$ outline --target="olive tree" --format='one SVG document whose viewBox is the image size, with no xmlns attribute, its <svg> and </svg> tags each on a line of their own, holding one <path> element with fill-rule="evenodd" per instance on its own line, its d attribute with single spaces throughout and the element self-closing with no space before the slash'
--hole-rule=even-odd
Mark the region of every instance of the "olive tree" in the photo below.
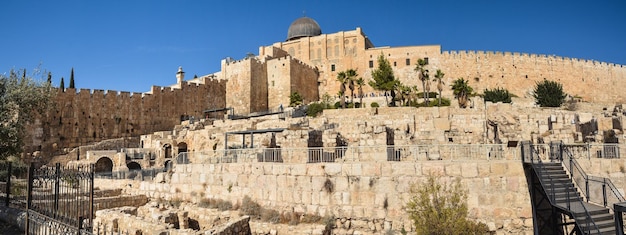
<svg viewBox="0 0 626 235">
<path fill-rule="evenodd" d="M 37 81 L 27 74 L 25 70 L 22 73 L 12 70 L 7 74 L 0 74 L 0 160 L 4 160 L 11 156 L 17 156 L 22 152 L 23 142 L 25 135 L 25 128 L 27 124 L 33 122 L 38 115 L 42 115 L 50 104 L 53 92 L 50 86 L 50 83 Z"/>
</svg>

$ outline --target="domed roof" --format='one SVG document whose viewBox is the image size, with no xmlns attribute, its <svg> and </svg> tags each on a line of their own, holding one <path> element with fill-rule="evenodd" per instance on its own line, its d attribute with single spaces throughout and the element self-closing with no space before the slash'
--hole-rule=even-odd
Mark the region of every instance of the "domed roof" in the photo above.
<svg viewBox="0 0 626 235">
<path fill-rule="evenodd" d="M 308 37 L 321 35 L 322 32 L 320 27 L 316 21 L 310 18 L 306 17 L 302 17 L 295 20 L 289 27 L 288 32 L 287 41 L 298 39 L 304 37 Z"/>
</svg>

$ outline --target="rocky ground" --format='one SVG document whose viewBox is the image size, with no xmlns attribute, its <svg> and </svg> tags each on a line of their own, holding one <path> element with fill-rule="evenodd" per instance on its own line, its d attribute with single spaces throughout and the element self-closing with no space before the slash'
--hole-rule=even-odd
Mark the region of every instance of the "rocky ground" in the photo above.
<svg viewBox="0 0 626 235">
<path fill-rule="evenodd" d="M 0 220 L 0 235 L 19 235 L 24 234 L 24 232 L 13 226 L 9 224 L 5 223 Z"/>
</svg>

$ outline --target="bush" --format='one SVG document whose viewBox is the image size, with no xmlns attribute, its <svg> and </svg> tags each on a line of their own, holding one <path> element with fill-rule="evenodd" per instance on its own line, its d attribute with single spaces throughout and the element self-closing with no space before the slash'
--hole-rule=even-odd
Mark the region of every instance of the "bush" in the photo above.
<svg viewBox="0 0 626 235">
<path fill-rule="evenodd" d="M 497 88 L 492 90 L 486 89 L 484 91 L 484 97 L 483 97 L 485 101 L 489 101 L 495 103 L 500 102 L 507 103 L 511 103 L 511 98 L 512 96 L 507 89 L 499 88 Z"/>
<path fill-rule="evenodd" d="M 312 103 L 310 104 L 309 104 L 307 109 L 306 112 L 307 116 L 315 117 L 316 116 L 320 113 L 322 113 L 325 108 L 325 106 L 324 104 L 316 103 Z"/>
<path fill-rule="evenodd" d="M 406 208 L 410 218 L 413 222 L 418 234 L 484 234 L 488 232 L 487 226 L 467 219 L 468 210 L 467 203 L 467 192 L 463 189 L 459 179 L 448 185 L 443 185 L 436 181 L 435 176 L 429 175 L 425 183 L 417 185 L 412 185 L 410 198 Z"/>
<path fill-rule="evenodd" d="M 341 103 L 340 102 L 336 102 L 333 106 L 334 109 L 338 109 L 341 108 Z"/>
<path fill-rule="evenodd" d="M 563 90 L 562 84 L 554 81 L 545 80 L 541 82 L 537 82 L 535 87 L 533 96 L 535 99 L 535 103 L 543 107 L 560 107 L 563 103 L 565 99 L 566 95 Z"/>
<path fill-rule="evenodd" d="M 294 107 L 302 104 L 303 102 L 303 97 L 297 92 L 295 92 L 290 95 L 290 102 L 289 107 Z"/>
<path fill-rule="evenodd" d="M 378 103 L 376 102 L 372 102 L 371 105 L 372 108 L 376 108 L 380 107 Z"/>
<path fill-rule="evenodd" d="M 248 215 L 251 217 L 255 218 L 260 219 L 262 209 L 260 205 L 252 200 L 250 197 L 246 196 L 243 197 L 240 209 L 240 215 Z"/>
<path fill-rule="evenodd" d="M 409 102 L 409 106 L 414 107 L 434 107 L 439 106 L 439 100 L 437 99 L 431 99 L 428 104 L 427 104 L 423 102 L 422 103 L 416 102 L 412 102 L 414 101 Z M 449 106 L 450 106 L 451 102 L 450 99 L 444 98 L 442 98 L 440 107 Z"/>
<path fill-rule="evenodd" d="M 436 92 L 429 92 L 428 95 L 429 93 L 429 98 L 434 99 L 432 98 L 437 98 L 439 94 Z M 423 99 L 425 95 L 425 93 L 424 92 L 421 92 L 417 93 L 417 98 L 421 98 Z"/>
</svg>

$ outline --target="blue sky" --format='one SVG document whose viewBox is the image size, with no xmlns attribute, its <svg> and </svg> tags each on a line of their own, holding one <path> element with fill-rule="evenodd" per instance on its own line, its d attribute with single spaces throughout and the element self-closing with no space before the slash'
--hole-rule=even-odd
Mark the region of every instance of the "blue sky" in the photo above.
<svg viewBox="0 0 626 235">
<path fill-rule="evenodd" d="M 324 33 L 352 30 L 359 26 L 376 46 L 397 46 L 439 44 L 443 50 L 469 50 L 502 51 L 544 54 L 601 61 L 626 65 L 626 0 L 608 1 L 485 1 L 481 0 L 465 1 L 304 1 L 300 0 L 282 1 L 262 1 L 128 0 L 86 1 L 1 0 L 0 27 L 2 31 L 0 38 L 0 72 L 5 73 L 12 69 L 26 68 L 30 71 L 36 68 L 52 72 L 54 85 L 58 85 L 61 77 L 65 77 L 65 85 L 69 83 L 70 69 L 74 67 L 76 87 L 81 88 L 143 92 L 148 91 L 151 85 L 167 86 L 176 82 L 175 75 L 178 66 L 183 66 L 188 78 L 220 71 L 220 59 L 227 57 L 242 58 L 249 52 L 257 54 L 259 46 L 285 40 L 290 23 L 304 14 L 318 21 Z"/>
</svg>

